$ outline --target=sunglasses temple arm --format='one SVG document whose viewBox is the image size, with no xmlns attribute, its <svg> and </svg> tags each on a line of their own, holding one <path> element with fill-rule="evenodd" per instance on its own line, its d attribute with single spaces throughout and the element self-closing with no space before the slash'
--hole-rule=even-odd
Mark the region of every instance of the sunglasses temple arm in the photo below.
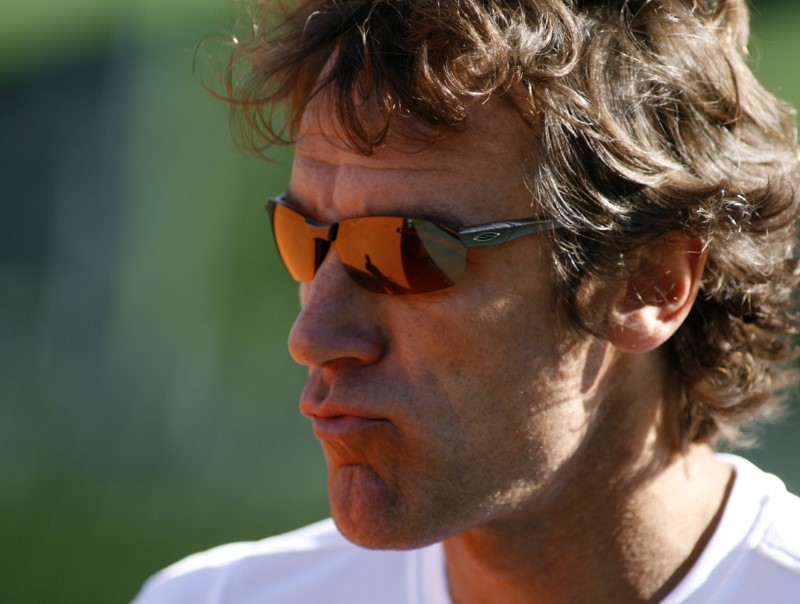
<svg viewBox="0 0 800 604">
<path fill-rule="evenodd" d="M 463 245 L 468 248 L 477 247 L 485 247 L 499 245 L 523 237 L 539 233 L 560 226 L 552 220 L 546 219 L 533 219 L 529 220 L 506 221 L 486 224 L 460 229 L 458 235 Z"/>
</svg>

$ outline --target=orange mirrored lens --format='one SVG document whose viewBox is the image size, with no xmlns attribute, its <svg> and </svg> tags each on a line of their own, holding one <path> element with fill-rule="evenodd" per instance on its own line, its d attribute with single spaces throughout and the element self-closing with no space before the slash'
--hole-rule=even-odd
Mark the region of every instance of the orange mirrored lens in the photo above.
<svg viewBox="0 0 800 604">
<path fill-rule="evenodd" d="M 301 282 L 307 282 L 312 280 L 316 272 L 315 259 L 315 242 L 305 225 L 305 217 L 280 204 L 273 204 L 272 209 L 272 223 L 275 242 L 280 255 L 288 271 L 294 280 Z"/>
<path fill-rule="evenodd" d="M 456 237 L 444 231 L 429 221 L 396 217 L 367 217 L 343 221 L 340 225 L 337 239 L 335 244 L 341 260 L 353 278 L 363 287 L 371 291 L 394 294 L 423 293 L 445 288 L 454 284 L 464 271 L 466 251 Z"/>
<path fill-rule="evenodd" d="M 466 262 L 466 250 L 455 235 L 428 221 L 398 217 L 371 216 L 344 220 L 339 224 L 334 245 L 341 261 L 350 275 L 361 287 L 374 292 L 393 294 L 425 293 L 452 286 L 463 274 Z M 271 217 L 275 241 L 282 259 L 292 277 L 301 282 L 311 281 L 331 242 L 319 238 L 320 230 L 307 224 L 305 217 L 286 206 L 272 202 Z"/>
</svg>

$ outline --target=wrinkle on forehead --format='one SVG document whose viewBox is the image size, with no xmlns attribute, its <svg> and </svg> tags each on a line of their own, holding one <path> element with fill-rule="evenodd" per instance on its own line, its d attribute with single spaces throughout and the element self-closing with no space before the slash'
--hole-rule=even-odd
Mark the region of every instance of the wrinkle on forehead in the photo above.
<svg viewBox="0 0 800 604">
<path fill-rule="evenodd" d="M 389 145 L 407 153 L 426 148 L 430 143 L 440 139 L 443 133 L 441 129 L 429 126 L 400 110 L 388 111 L 382 108 L 373 90 L 368 96 L 362 97 L 360 93 L 353 92 L 353 105 L 357 113 L 358 126 L 368 139 L 379 140 L 380 144 L 372 145 L 369 153 L 358 151 L 358 147 L 366 143 L 359 138 L 348 135 L 348 128 L 340 118 L 344 105 L 334 86 L 327 86 L 311 97 L 303 110 L 299 129 L 300 133 L 321 134 L 329 138 L 331 143 L 370 156 L 376 149 Z M 330 60 L 320 76 L 320 82 L 325 78 L 332 65 Z"/>
<path fill-rule="evenodd" d="M 435 141 L 421 141 L 408 138 L 404 133 L 393 130 L 389 132 L 384 142 L 369 155 L 360 152 L 347 142 L 341 125 L 332 114 L 323 107 L 309 108 L 316 113 L 302 123 L 295 144 L 295 156 L 302 161 L 318 162 L 319 167 L 347 165 L 396 172 L 407 171 L 412 163 L 414 172 L 434 172 L 458 174 L 479 169 L 488 175 L 501 172 L 500 168 L 514 163 L 522 173 L 528 172 L 530 158 L 535 155 L 532 133 L 527 123 L 504 103 L 491 102 L 476 105 L 471 113 L 468 127 L 462 130 L 454 130 L 443 134 Z M 427 161 L 409 161 L 423 152 Z M 480 149 L 480 154 L 465 152 L 466 149 Z M 523 133 L 519 136 L 509 138 L 509 133 Z M 473 166 L 465 165 L 466 161 L 473 162 Z"/>
<path fill-rule="evenodd" d="M 336 111 L 325 98 L 316 98 L 309 103 L 295 140 L 295 158 L 291 188 L 306 211 L 329 223 L 347 217 L 374 213 L 416 215 L 455 225 L 477 224 L 501 218 L 530 216 L 537 213 L 535 199 L 530 186 L 538 156 L 534 130 L 510 104 L 499 98 L 471 104 L 468 127 L 443 132 L 436 140 L 423 141 L 406 136 L 402 128 L 390 130 L 383 142 L 370 154 L 363 153 L 349 143 Z M 501 216 L 492 210 L 497 199 L 525 197 L 528 205 Z"/>
<path fill-rule="evenodd" d="M 348 194 L 348 210 L 342 214 L 336 211 L 337 204 L 330 202 L 336 196 L 337 184 L 340 180 L 358 180 L 358 166 L 346 163 L 334 164 L 296 156 L 295 165 L 307 162 L 317 169 L 306 166 L 301 169 L 305 183 L 301 189 L 314 192 L 309 196 L 299 194 L 291 184 L 288 191 L 291 198 L 307 212 L 324 222 L 335 222 L 345 217 L 352 217 L 366 215 L 401 215 L 432 220 L 446 224 L 459 225 L 465 221 L 461 216 L 460 197 L 449 199 L 438 199 L 435 212 L 431 212 L 431 202 L 434 198 L 424 193 L 414 192 L 405 197 L 393 197 L 388 204 L 375 185 L 368 185 L 361 189 L 368 192 L 353 196 Z M 370 178 L 374 180 L 385 178 L 413 179 L 424 171 L 417 167 L 381 168 L 371 164 L 369 168 Z M 442 168 L 432 168 L 425 172 L 438 180 L 439 175 L 446 176 Z"/>
<path fill-rule="evenodd" d="M 402 160 L 410 154 L 385 145 L 379 147 L 374 154 L 368 156 L 346 149 L 339 150 L 336 146 L 332 154 L 330 138 L 323 133 L 312 133 L 299 139 L 295 147 L 295 156 L 296 160 L 312 163 L 323 169 L 335 169 L 345 166 L 368 166 L 373 170 L 402 172 L 412 170 L 402 164 Z M 417 165 L 413 168 L 413 172 L 448 172 L 454 173 L 458 171 L 444 163 L 433 164 L 427 165 Z"/>
<path fill-rule="evenodd" d="M 312 99 L 304 111 L 295 145 L 297 152 L 309 154 L 317 159 L 323 159 L 313 153 L 314 148 L 321 146 L 319 139 L 325 139 L 327 153 L 333 147 L 348 155 L 357 155 L 377 160 L 386 159 L 388 164 L 394 158 L 424 151 L 435 155 L 452 156 L 467 145 L 478 145 L 486 150 L 485 160 L 513 161 L 521 166 L 531 157 L 536 144 L 533 130 L 528 122 L 502 98 L 476 99 L 470 104 L 468 121 L 465 127 L 438 131 L 407 116 L 396 114 L 383 141 L 369 154 L 358 151 L 349 140 L 345 127 L 338 118 L 330 100 L 325 94 Z M 367 100 L 360 105 L 366 124 L 377 132 L 385 126 L 385 118 L 374 100 Z M 500 139 L 514 144 L 502 146 L 497 144 Z M 508 137 L 507 133 L 515 133 L 514 137 Z"/>
</svg>

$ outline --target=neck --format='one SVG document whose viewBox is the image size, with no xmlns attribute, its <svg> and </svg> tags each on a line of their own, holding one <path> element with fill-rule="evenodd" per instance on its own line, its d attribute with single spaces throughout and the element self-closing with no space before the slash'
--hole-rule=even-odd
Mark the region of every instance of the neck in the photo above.
<svg viewBox="0 0 800 604">
<path fill-rule="evenodd" d="M 444 543 L 451 591 L 455 604 L 474 604 L 496 602 L 513 603 L 648 602 L 660 600 L 684 577 L 711 536 L 721 513 L 731 480 L 731 470 L 716 459 L 707 447 L 693 446 L 677 457 L 655 479 L 624 496 L 617 487 L 580 501 L 561 501 L 556 509 L 539 512 L 535 518 L 503 521 L 455 536 Z"/>
<path fill-rule="evenodd" d="M 637 399 L 625 398 L 607 407 L 614 410 L 602 417 L 580 453 L 555 480 L 546 498 L 539 499 L 535 505 L 448 539 L 444 544 L 451 593 L 455 604 L 507 603 L 656 602 L 665 596 L 686 574 L 710 538 L 723 509 L 733 472 L 705 445 L 691 445 L 675 453 L 673 435 L 647 410 L 637 419 L 637 410 L 663 408 L 663 402 L 647 398 L 648 405 L 622 404 Z"/>
</svg>

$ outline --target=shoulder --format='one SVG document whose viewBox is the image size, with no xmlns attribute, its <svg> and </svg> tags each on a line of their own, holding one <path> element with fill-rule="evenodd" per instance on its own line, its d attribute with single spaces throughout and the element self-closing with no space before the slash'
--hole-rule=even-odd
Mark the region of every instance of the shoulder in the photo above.
<svg viewBox="0 0 800 604">
<path fill-rule="evenodd" d="M 762 526 L 763 532 L 756 533 L 753 545 L 765 562 L 783 569 L 795 577 L 795 583 L 796 593 L 800 593 L 800 498 L 783 489 L 776 489 L 769 498 L 765 500 L 762 518 L 763 522 Z"/>
<path fill-rule="evenodd" d="M 763 557 L 787 568 L 800 578 L 800 497 L 788 492 L 782 482 L 775 476 L 762 471 L 749 462 L 734 456 L 723 456 L 736 469 L 739 491 L 746 491 L 752 509 L 755 513 L 752 527 L 747 536 L 745 545 Z"/>
<path fill-rule="evenodd" d="M 756 519 L 743 545 L 743 553 L 740 574 L 742 578 L 736 596 L 743 602 L 785 602 L 796 601 L 800 590 L 800 498 L 788 492 L 781 481 L 776 477 L 763 472 L 746 462 L 737 466 L 737 472 L 742 478 L 743 485 L 756 495 L 759 507 Z"/>
<path fill-rule="evenodd" d="M 389 593 L 402 591 L 408 552 L 376 552 L 357 547 L 344 539 L 329 519 L 289 533 L 255 542 L 227 544 L 189 557 L 165 569 L 147 581 L 134 604 L 158 604 L 192 602 L 196 604 L 262 602 L 339 601 L 360 602 L 365 595 L 374 594 L 373 588 L 378 584 Z"/>
<path fill-rule="evenodd" d="M 699 583 L 693 598 L 675 598 L 674 602 L 686 602 L 759 604 L 763 602 L 795 602 L 800 591 L 800 499 L 788 492 L 782 482 L 776 477 L 761 470 L 745 459 L 731 455 L 719 456 L 736 470 L 736 478 L 720 524 L 707 549 L 702 555 L 695 570 L 700 571 L 684 583 Z"/>
<path fill-rule="evenodd" d="M 745 459 L 731 455 L 719 455 L 720 459 L 732 466 L 735 471 L 733 486 L 719 524 L 710 541 L 688 574 L 664 600 L 662 604 L 760 604 L 764 602 L 796 602 L 800 586 L 800 499 L 789 493 L 777 477 L 764 472 Z"/>
</svg>

